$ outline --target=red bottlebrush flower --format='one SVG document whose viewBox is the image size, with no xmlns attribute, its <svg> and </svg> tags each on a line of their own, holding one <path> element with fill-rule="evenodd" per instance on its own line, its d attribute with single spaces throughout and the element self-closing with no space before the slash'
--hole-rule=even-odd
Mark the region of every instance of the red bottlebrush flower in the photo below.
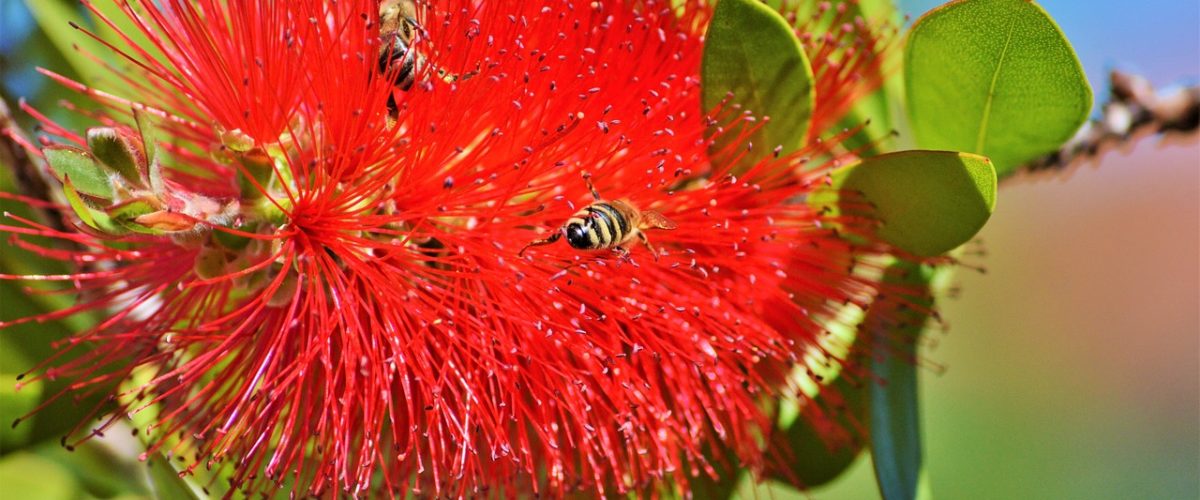
<svg viewBox="0 0 1200 500">
<path fill-rule="evenodd" d="M 761 467 L 760 438 L 772 428 L 761 401 L 787 390 L 784 375 L 816 341 L 840 305 L 867 301 L 877 285 L 849 271 L 858 251 L 830 228 L 828 216 L 801 202 L 842 159 L 835 137 L 733 175 L 733 166 L 709 163 L 698 73 L 708 6 L 651 1 L 430 2 L 416 4 L 377 0 L 260 2 L 223 0 L 139 0 L 121 8 L 153 46 L 139 48 L 129 37 L 109 44 L 129 62 L 122 91 L 104 92 L 46 73 L 105 106 L 96 132 L 81 136 L 44 119 L 46 132 L 83 151 L 47 148 L 95 158 L 113 172 L 98 192 L 78 188 L 83 211 L 112 219 L 106 223 L 69 218 L 76 230 L 62 231 L 24 219 L 0 227 L 11 234 L 55 237 L 68 245 L 19 244 L 44 256 L 82 265 L 71 275 L 30 277 L 71 283 L 80 305 L 38 319 L 102 310 L 108 319 L 66 341 L 62 350 L 87 349 L 71 361 L 48 360 L 32 377 L 68 377 L 76 391 L 114 393 L 96 432 L 151 405 L 159 409 L 155 423 L 145 430 L 151 449 L 185 457 L 186 472 L 227 466 L 233 488 L 257 492 L 286 483 L 303 494 L 416 491 L 461 495 L 492 488 L 559 495 L 575 489 L 617 493 L 712 472 L 713 449 L 728 449 L 743 465 Z M 836 17 L 827 32 L 806 33 L 823 94 L 814 119 L 816 134 L 825 134 L 852 102 L 878 83 L 877 39 L 861 22 Z M 574 217 L 597 233 L 594 237 L 566 232 L 562 242 L 524 248 L 558 233 Z M 621 225 L 652 210 L 671 222 L 635 228 Z M 126 148 L 128 155 L 100 151 L 105 136 Z"/>
</svg>

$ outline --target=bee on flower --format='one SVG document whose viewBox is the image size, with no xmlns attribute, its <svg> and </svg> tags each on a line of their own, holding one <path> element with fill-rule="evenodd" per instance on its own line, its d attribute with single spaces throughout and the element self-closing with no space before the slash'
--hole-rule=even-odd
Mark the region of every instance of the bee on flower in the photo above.
<svg viewBox="0 0 1200 500">
<path fill-rule="evenodd" d="M 125 63 L 109 88 L 93 88 L 45 69 L 46 75 L 102 107 L 94 128 L 69 131 L 27 106 L 42 122 L 45 142 L 22 141 L 58 177 L 65 228 L 19 217 L 0 223 L 28 251 L 85 267 L 59 276 L 3 276 L 13 280 L 59 280 L 80 299 L 73 308 L 2 325 L 99 312 L 104 320 L 60 343 L 61 353 L 32 369 L 21 383 L 47 377 L 73 379 L 70 392 L 112 395 L 64 441 L 72 446 L 149 407 L 157 410 L 152 423 L 139 429 L 150 454 L 171 453 L 184 475 L 226 470 L 228 483 L 208 487 L 260 494 L 286 485 L 300 495 L 465 495 L 626 493 L 713 476 L 730 459 L 759 470 L 766 460 L 758 439 L 772 427 L 761 401 L 789 390 L 784 378 L 845 303 L 866 304 L 879 285 L 849 270 L 861 247 L 840 237 L 825 213 L 801 202 L 847 154 L 831 128 L 856 101 L 880 83 L 885 31 L 824 21 L 797 25 L 826 66 L 817 66 L 814 133 L 800 150 L 742 169 L 709 159 L 711 113 L 701 105 L 700 62 L 712 6 L 706 3 L 545 0 L 532 2 L 347 0 L 290 2 L 139 0 L 120 5 L 122 12 L 141 37 L 109 41 Z M 712 458 L 715 449 L 730 450 L 731 459 Z"/>
</svg>

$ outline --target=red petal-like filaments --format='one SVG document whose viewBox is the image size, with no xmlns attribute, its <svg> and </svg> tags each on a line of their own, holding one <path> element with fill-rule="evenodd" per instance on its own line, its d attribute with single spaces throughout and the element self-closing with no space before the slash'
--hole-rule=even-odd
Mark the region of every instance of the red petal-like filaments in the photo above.
<svg viewBox="0 0 1200 500">
<path fill-rule="evenodd" d="M 88 264 L 64 279 L 80 292 L 82 310 L 108 310 L 109 320 L 68 340 L 64 347 L 90 346 L 80 358 L 43 369 L 36 376 L 74 377 L 78 390 L 116 391 L 117 416 L 155 406 L 150 451 L 171 451 L 191 473 L 228 465 L 234 489 L 261 491 L 285 485 L 306 493 L 383 491 L 399 497 L 409 490 L 446 495 L 528 491 L 558 495 L 571 491 L 626 492 L 712 472 L 713 450 L 728 449 L 746 467 L 762 466 L 761 442 L 772 423 L 761 402 L 788 390 L 784 378 L 843 304 L 869 301 L 878 285 L 851 271 L 859 249 L 839 237 L 825 214 L 803 202 L 846 155 L 835 137 L 742 171 L 709 162 L 698 76 L 708 6 L 653 1 L 417 2 L 414 85 L 403 91 L 379 67 L 379 1 L 290 2 L 143 0 L 123 9 L 153 47 L 112 41 L 133 66 L 122 75 L 137 87 L 123 94 L 76 87 L 109 107 L 107 123 L 127 123 L 130 106 L 159 117 L 169 189 L 236 194 L 243 179 L 240 217 L 228 224 L 209 223 L 188 235 L 97 237 L 57 232 L 28 220 L 2 227 L 10 233 L 47 235 L 72 244 L 31 248 L 47 257 Z M 519 252 L 530 242 L 548 237 L 594 200 L 585 172 L 602 198 L 661 213 L 675 229 L 644 228 L 657 256 L 634 237 L 618 251 L 577 251 L 564 241 Z M 821 135 L 874 82 L 842 92 L 844 74 L 817 70 L 835 102 L 816 119 Z M 867 232 L 861 221 L 840 220 L 841 231 Z M 852 50 L 877 49 L 873 39 Z"/>
</svg>

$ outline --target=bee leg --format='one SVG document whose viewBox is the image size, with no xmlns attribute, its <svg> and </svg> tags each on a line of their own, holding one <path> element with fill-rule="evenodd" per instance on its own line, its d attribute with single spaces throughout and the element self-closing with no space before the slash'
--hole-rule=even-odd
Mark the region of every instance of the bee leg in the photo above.
<svg viewBox="0 0 1200 500">
<path fill-rule="evenodd" d="M 656 262 L 658 261 L 659 255 L 657 251 L 653 245 L 649 242 L 648 238 L 644 232 L 639 231 L 638 236 L 641 241 L 647 248 Z"/>
<path fill-rule="evenodd" d="M 525 251 L 530 247 L 546 245 L 554 243 L 562 237 L 562 232 L 557 230 L 554 234 L 547 238 L 543 239 L 536 240 L 527 244 L 518 252 L 518 256 L 522 256 Z"/>
<path fill-rule="evenodd" d="M 596 201 L 600 201 L 601 198 L 594 186 L 591 180 L 591 174 L 585 171 L 582 175 L 586 186 L 593 196 Z"/>
<path fill-rule="evenodd" d="M 623 261 L 631 262 L 630 251 L 626 248 L 622 246 L 617 246 L 612 248 L 613 252 L 617 254 L 617 258 Z"/>
</svg>

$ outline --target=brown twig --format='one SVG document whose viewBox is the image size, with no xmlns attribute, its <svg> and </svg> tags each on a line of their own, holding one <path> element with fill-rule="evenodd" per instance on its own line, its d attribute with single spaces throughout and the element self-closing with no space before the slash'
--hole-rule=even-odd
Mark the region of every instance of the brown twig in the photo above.
<svg viewBox="0 0 1200 500">
<path fill-rule="evenodd" d="M 1169 94 L 1159 94 L 1144 77 L 1114 70 L 1110 76 L 1110 89 L 1108 101 L 1102 105 L 1101 116 L 1086 123 L 1075 136 L 1058 150 L 1027 163 L 1021 170 L 1032 174 L 1061 171 L 1085 161 L 1097 159 L 1104 153 L 1120 146 L 1131 145 L 1142 138 L 1153 135 L 1161 135 L 1168 138 L 1191 136 L 1200 129 L 1200 87 L 1194 86 L 1179 89 Z"/>
<path fill-rule="evenodd" d="M 12 170 L 18 193 L 33 199 L 51 202 L 57 201 L 45 170 L 39 163 L 38 159 L 30 155 L 24 144 L 33 144 L 17 124 L 6 101 L 0 96 L 0 165 L 6 165 Z M 31 207 L 43 223 L 54 229 L 62 231 L 66 230 L 61 213 L 55 209 L 47 207 Z"/>
</svg>

